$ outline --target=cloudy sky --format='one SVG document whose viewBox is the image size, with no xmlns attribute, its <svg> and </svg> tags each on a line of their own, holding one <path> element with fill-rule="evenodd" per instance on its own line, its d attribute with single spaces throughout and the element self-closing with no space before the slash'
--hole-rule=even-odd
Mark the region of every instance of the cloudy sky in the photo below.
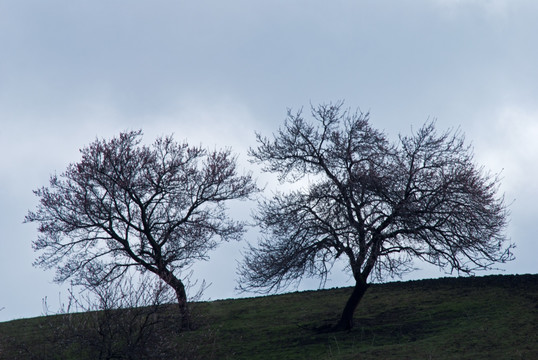
<svg viewBox="0 0 538 360">
<path fill-rule="evenodd" d="M 267 1 L 237 0 L 221 1 L 135 0 L 0 0 L 0 309 L 0 321 L 42 315 L 42 297 L 54 308 L 66 295 L 65 290 L 52 282 L 53 272 L 31 267 L 35 256 L 30 243 L 37 236 L 35 224 L 22 224 L 25 214 L 37 204 L 31 190 L 46 184 L 50 175 L 79 160 L 79 149 L 99 137 L 111 137 L 123 130 L 142 128 L 149 143 L 158 135 L 173 133 L 177 139 L 210 147 L 232 146 L 243 166 L 264 182 L 266 178 L 246 163 L 245 149 L 255 144 L 254 130 L 269 134 L 280 126 L 288 109 L 344 99 L 347 106 L 371 112 L 372 124 L 394 137 L 435 117 L 439 128 L 461 128 L 474 146 L 476 161 L 504 177 L 502 189 L 512 206 L 508 236 L 517 244 L 515 261 L 501 266 L 505 273 L 537 273 L 536 254 L 538 250 L 535 227 L 538 216 L 538 162 L 538 2 L 531 0 L 430 0 L 358 1 L 277 0 Z M 204 296 L 213 299 L 239 296 L 234 290 L 236 262 L 245 243 L 233 243 L 213 252 L 211 261 L 195 267 L 195 276 L 213 284 Z M 443 272 L 426 267 L 404 279 L 445 276 Z M 348 277 L 335 272 L 329 286 L 349 285 Z M 249 216 L 248 204 L 234 211 L 240 216 Z M 256 231 L 249 231 L 245 241 L 256 242 Z M 306 281 L 302 288 L 315 287 L 316 283 Z"/>
</svg>

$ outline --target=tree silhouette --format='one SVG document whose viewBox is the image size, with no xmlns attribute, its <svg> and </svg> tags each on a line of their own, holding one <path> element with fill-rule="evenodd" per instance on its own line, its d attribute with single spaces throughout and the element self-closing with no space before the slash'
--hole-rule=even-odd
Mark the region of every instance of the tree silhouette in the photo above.
<svg viewBox="0 0 538 360">
<path fill-rule="evenodd" d="M 353 313 L 367 289 L 371 277 L 381 279 L 387 276 L 398 276 L 413 269 L 413 260 L 417 258 L 451 271 L 470 274 L 479 269 L 489 269 L 494 263 L 512 260 L 511 245 L 503 234 L 507 221 L 508 211 L 503 198 L 498 196 L 499 179 L 475 165 L 470 147 L 465 145 L 463 136 L 460 131 L 435 132 L 435 123 L 429 122 L 409 136 L 400 136 L 397 142 L 390 142 L 384 133 L 371 127 L 368 114 L 342 110 L 342 103 L 312 108 L 313 122 L 306 121 L 300 112 L 289 112 L 283 127 L 270 139 L 257 134 L 259 147 L 249 150 L 254 162 L 263 165 L 265 171 L 277 173 L 281 182 L 294 183 L 308 177 L 297 190 L 279 191 L 271 198 L 260 202 L 255 217 L 263 232 L 258 246 L 250 246 L 239 269 L 241 290 L 273 291 L 298 281 L 304 276 L 317 276 L 325 280 L 336 259 L 345 256 L 356 285 L 342 313 L 337 329 L 350 329 L 353 325 Z"/>
<path fill-rule="evenodd" d="M 97 284 L 118 279 L 132 267 L 153 273 L 174 289 L 184 322 L 188 326 L 187 296 L 180 272 L 197 260 L 208 260 L 208 252 L 216 247 L 220 241 L 239 240 L 244 232 L 244 223 L 229 219 L 224 205 L 227 200 L 246 199 L 258 190 L 250 175 L 238 176 L 236 168 L 236 160 L 229 150 L 210 151 L 176 142 L 170 137 L 160 137 L 150 146 L 141 145 L 142 131 L 124 132 L 109 141 L 97 140 L 81 150 L 82 158 L 80 162 L 69 165 L 63 175 L 51 176 L 49 186 L 34 191 L 40 200 L 35 212 L 28 212 L 25 221 L 39 223 L 39 236 L 33 243 L 34 249 L 43 252 L 34 263 L 45 268 L 57 267 L 55 281 L 62 282 L 68 279 L 80 284 Z"/>
</svg>

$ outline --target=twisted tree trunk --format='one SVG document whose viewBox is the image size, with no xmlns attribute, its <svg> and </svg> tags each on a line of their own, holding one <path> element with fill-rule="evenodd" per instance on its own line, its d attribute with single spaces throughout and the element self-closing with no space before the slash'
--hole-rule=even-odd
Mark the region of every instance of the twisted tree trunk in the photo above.
<svg viewBox="0 0 538 360">
<path fill-rule="evenodd" d="M 336 326 L 335 325 L 335 330 L 350 330 L 353 326 L 353 315 L 357 307 L 369 286 L 366 282 L 361 280 L 357 280 L 352 293 L 347 302 L 340 319 Z"/>
<path fill-rule="evenodd" d="M 175 276 L 172 272 L 165 270 L 158 274 L 161 279 L 167 284 L 174 289 L 176 296 L 181 316 L 181 325 L 182 329 L 190 330 L 192 328 L 192 324 L 189 310 L 187 301 L 187 297 L 185 287 L 182 281 Z"/>
</svg>

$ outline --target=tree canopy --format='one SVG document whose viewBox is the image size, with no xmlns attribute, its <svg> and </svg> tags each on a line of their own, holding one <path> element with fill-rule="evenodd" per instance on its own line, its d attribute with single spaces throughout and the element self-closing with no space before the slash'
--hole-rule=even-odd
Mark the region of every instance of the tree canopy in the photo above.
<svg viewBox="0 0 538 360">
<path fill-rule="evenodd" d="M 114 280 L 122 276 L 131 268 L 154 273 L 174 289 L 181 308 L 186 311 L 186 295 L 180 272 L 195 261 L 208 259 L 208 252 L 216 247 L 220 241 L 239 240 L 244 232 L 244 223 L 231 220 L 227 214 L 225 203 L 230 200 L 248 198 L 258 190 L 250 174 L 238 176 L 235 158 L 229 149 L 210 151 L 183 143 L 177 143 L 171 136 L 158 138 L 151 146 L 141 145 L 142 131 L 130 131 L 110 140 L 97 140 L 81 150 L 81 160 L 68 166 L 64 174 L 51 176 L 49 186 L 34 191 L 40 201 L 35 211 L 28 212 L 25 221 L 39 223 L 39 235 L 33 243 L 33 248 L 41 253 L 34 264 L 47 268 L 53 267 L 57 269 L 55 280 L 60 282 L 70 279 L 76 283 L 100 283 Z"/>
<path fill-rule="evenodd" d="M 312 121 L 306 120 L 301 111 L 294 113 L 290 110 L 284 125 L 270 138 L 257 134 L 258 147 L 250 150 L 252 161 L 263 166 L 264 171 L 276 173 L 282 183 L 302 183 L 297 190 L 278 191 L 271 197 L 260 202 L 255 217 L 262 231 L 258 246 L 250 246 L 239 269 L 241 289 L 271 291 L 295 283 L 305 276 L 326 278 L 335 260 L 345 255 L 356 286 L 342 314 L 338 327 L 351 328 L 354 311 L 367 288 L 369 278 L 383 279 L 387 276 L 398 276 L 413 269 L 413 260 L 418 259 L 458 273 L 471 274 L 477 270 L 490 268 L 496 263 L 512 260 L 511 245 L 504 233 L 509 213 L 503 197 L 498 194 L 500 179 L 474 163 L 472 148 L 466 144 L 462 132 L 450 130 L 438 134 L 434 122 L 428 122 L 409 136 L 400 135 L 396 141 L 391 141 L 387 135 L 371 126 L 368 113 L 345 111 L 340 103 L 312 107 Z"/>
</svg>

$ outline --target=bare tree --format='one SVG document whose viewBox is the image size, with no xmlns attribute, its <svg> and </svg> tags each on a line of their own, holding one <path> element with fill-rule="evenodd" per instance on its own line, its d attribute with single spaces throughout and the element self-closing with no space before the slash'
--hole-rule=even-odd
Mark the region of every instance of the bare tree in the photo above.
<svg viewBox="0 0 538 360">
<path fill-rule="evenodd" d="M 174 289 L 184 320 L 188 320 L 187 298 L 184 284 L 181 279 L 181 272 L 195 261 L 208 259 L 208 252 L 216 247 L 220 241 L 239 240 L 244 232 L 244 223 L 231 220 L 227 215 L 225 201 L 248 198 L 258 190 L 250 175 L 237 175 L 236 159 L 229 150 L 210 151 L 176 142 L 170 137 L 160 137 L 150 146 L 141 145 L 142 131 L 124 132 L 109 141 L 99 139 L 81 150 L 82 158 L 80 162 L 69 165 L 63 175 L 50 177 L 50 185 L 34 191 L 40 199 L 36 212 L 28 212 L 24 222 L 38 222 L 40 235 L 33 243 L 34 250 L 43 251 L 34 263 L 45 268 L 57 267 L 55 281 L 62 282 L 70 278 L 76 284 L 96 284 L 116 280 L 133 267 L 143 272 L 148 271 L 155 274 Z"/>
<path fill-rule="evenodd" d="M 55 329 L 57 351 L 69 351 L 74 349 L 88 358 L 95 359 L 145 359 L 176 358 L 171 355 L 176 354 L 180 357 L 173 340 L 180 333 L 176 322 L 178 313 L 169 312 L 167 304 L 173 299 L 170 288 L 161 281 L 156 282 L 146 276 L 142 276 L 137 283 L 133 277 L 125 277 L 112 282 L 105 282 L 95 285 L 85 284 L 83 291 L 76 295 L 74 289 L 70 289 L 69 304 L 62 314 L 60 323 Z"/>
<path fill-rule="evenodd" d="M 448 131 L 438 135 L 433 122 L 429 122 L 409 136 L 400 136 L 398 142 L 390 142 L 385 134 L 370 127 L 368 113 L 342 111 L 342 103 L 312 108 L 313 122 L 306 121 L 300 112 L 289 112 L 283 127 L 270 139 L 257 134 L 258 148 L 249 150 L 254 163 L 264 164 L 264 171 L 277 173 L 281 182 L 294 183 L 301 179 L 306 180 L 299 189 L 276 193 L 272 198 L 261 201 L 255 217 L 263 231 L 258 247 L 249 247 L 239 269 L 241 290 L 273 291 L 297 282 L 304 276 L 318 276 L 324 281 L 337 258 L 345 256 L 356 285 L 342 313 L 337 329 L 350 329 L 353 325 L 353 313 L 367 289 L 370 277 L 381 279 L 387 276 L 399 276 L 412 270 L 415 258 L 458 273 L 470 274 L 479 269 L 489 269 L 495 263 L 513 259 L 510 251 L 513 246 L 503 234 L 509 214 L 503 197 L 498 195 L 499 178 L 474 165 L 472 149 L 464 143 L 464 138 L 460 131 Z"/>
<path fill-rule="evenodd" d="M 217 331 L 207 321 L 205 314 L 192 305 L 190 310 L 196 324 L 203 326 L 194 332 L 182 331 L 180 314 L 174 306 L 175 296 L 173 289 L 150 273 L 141 275 L 131 270 L 131 276 L 125 276 L 114 281 L 80 286 L 71 286 L 68 290 L 68 296 L 65 303 L 60 297 L 58 310 L 52 310 L 49 306 L 47 296 L 43 300 L 43 316 L 36 325 L 39 329 L 39 336 L 21 336 L 21 334 L 0 334 L 0 349 L 11 359 L 49 360 L 54 359 L 112 359 L 137 360 L 164 359 L 185 360 L 208 359 L 207 352 L 214 350 L 217 345 Z M 204 289 L 203 283 L 196 295 L 201 295 Z M 187 280 L 187 288 L 194 285 Z M 190 297 L 191 304 L 197 300 Z"/>
</svg>

